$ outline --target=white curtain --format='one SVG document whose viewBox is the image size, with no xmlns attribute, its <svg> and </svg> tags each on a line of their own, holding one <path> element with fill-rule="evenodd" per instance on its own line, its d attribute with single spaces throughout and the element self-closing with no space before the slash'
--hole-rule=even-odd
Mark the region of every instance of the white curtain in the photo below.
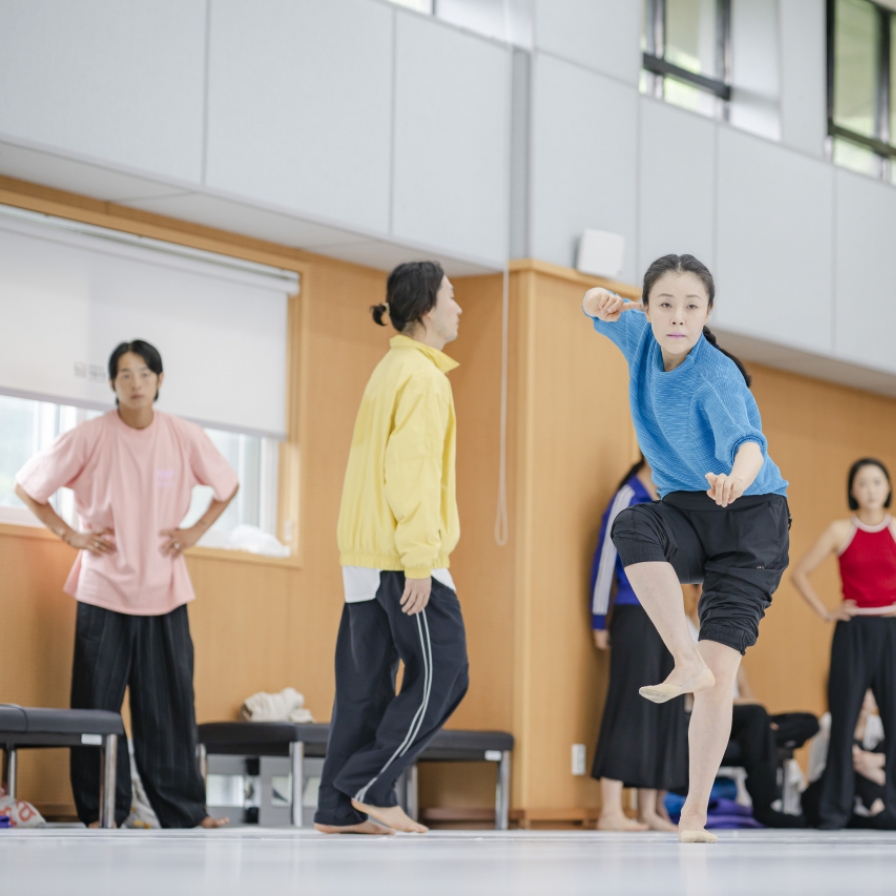
<svg viewBox="0 0 896 896">
<path fill-rule="evenodd" d="M 292 273 L 188 249 L 0 207 L 0 392 L 102 410 L 115 405 L 107 375 L 107 360 L 117 343 L 140 338 L 156 345 L 162 356 L 166 378 L 158 408 L 211 427 L 280 438 L 285 436 L 286 344 L 287 296 L 298 291 L 298 277 Z"/>
</svg>

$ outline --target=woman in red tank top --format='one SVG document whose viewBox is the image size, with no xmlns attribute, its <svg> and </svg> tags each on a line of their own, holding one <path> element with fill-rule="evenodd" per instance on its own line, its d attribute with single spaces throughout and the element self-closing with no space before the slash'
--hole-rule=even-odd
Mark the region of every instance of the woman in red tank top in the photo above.
<svg viewBox="0 0 896 896">
<path fill-rule="evenodd" d="M 853 517 L 834 521 L 792 571 L 792 580 L 806 601 L 827 621 L 836 622 L 831 651 L 828 694 L 831 728 L 827 765 L 821 784 L 818 825 L 825 829 L 841 829 L 849 823 L 853 813 L 855 782 L 852 751 L 854 732 L 866 690 L 870 688 L 876 697 L 885 732 L 886 760 L 885 809 L 873 819 L 873 826 L 891 829 L 896 827 L 896 628 L 896 525 L 888 511 L 893 496 L 889 474 L 882 461 L 865 457 L 852 465 L 848 477 L 848 501 Z M 844 601 L 835 610 L 829 610 L 814 591 L 808 576 L 831 554 L 838 556 Z"/>
</svg>

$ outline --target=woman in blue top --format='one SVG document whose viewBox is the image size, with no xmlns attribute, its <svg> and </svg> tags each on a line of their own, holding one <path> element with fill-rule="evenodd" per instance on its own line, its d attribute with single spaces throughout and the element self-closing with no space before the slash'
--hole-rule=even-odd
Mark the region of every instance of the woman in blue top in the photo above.
<svg viewBox="0 0 896 896">
<path fill-rule="evenodd" d="M 756 640 L 760 621 L 788 564 L 789 522 L 785 481 L 768 454 L 759 414 L 743 366 L 716 346 L 706 326 L 714 301 L 714 281 L 708 269 L 692 255 L 667 255 L 654 262 L 645 273 L 641 304 L 628 302 L 602 288 L 587 291 L 582 306 L 597 331 L 614 341 L 629 364 L 631 412 L 641 448 L 650 465 L 662 501 L 630 507 L 619 514 L 610 533 L 634 590 L 676 663 L 665 682 L 640 689 L 641 696 L 660 704 L 687 692 L 695 694 L 689 733 L 689 792 L 678 829 L 681 842 L 714 842 L 716 837 L 704 830 L 710 790 L 731 733 L 733 687 L 742 655 Z M 695 647 L 687 628 L 680 583 L 704 583 L 700 607 L 700 643 Z"/>
<path fill-rule="evenodd" d="M 638 689 L 670 674 L 674 662 L 629 584 L 610 533 L 618 514 L 631 506 L 658 500 L 649 465 L 642 456 L 623 478 L 603 516 L 592 569 L 590 595 L 595 644 L 601 650 L 611 649 L 608 687 L 592 774 L 601 784 L 601 810 L 597 829 L 614 831 L 675 830 L 662 808 L 660 792 L 687 786 L 687 715 L 682 701 L 674 701 L 658 708 L 638 697 Z M 638 822 L 626 817 L 622 808 L 622 786 L 638 788 Z M 610 613 L 609 632 L 605 622 Z"/>
</svg>

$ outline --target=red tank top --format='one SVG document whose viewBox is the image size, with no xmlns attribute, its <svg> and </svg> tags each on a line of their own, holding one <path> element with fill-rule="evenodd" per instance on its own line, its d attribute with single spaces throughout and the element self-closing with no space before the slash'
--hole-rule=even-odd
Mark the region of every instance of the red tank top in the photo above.
<svg viewBox="0 0 896 896">
<path fill-rule="evenodd" d="M 854 601 L 859 609 L 870 611 L 889 607 L 896 603 L 896 543 L 890 530 L 891 518 L 888 514 L 882 523 L 874 527 L 865 526 L 854 516 L 852 535 L 838 555 L 844 599 Z"/>
</svg>

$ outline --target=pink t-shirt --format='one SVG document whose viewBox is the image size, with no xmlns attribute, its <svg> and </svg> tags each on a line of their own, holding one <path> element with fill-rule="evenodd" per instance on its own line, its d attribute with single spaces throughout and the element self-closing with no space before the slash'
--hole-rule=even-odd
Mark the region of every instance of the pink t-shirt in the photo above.
<svg viewBox="0 0 896 896">
<path fill-rule="evenodd" d="M 238 483 L 237 475 L 200 426 L 155 410 L 153 422 L 143 430 L 126 425 L 115 409 L 62 435 L 53 445 L 30 460 L 15 477 L 25 492 L 43 504 L 62 486 L 72 488 L 83 529 L 111 529 L 115 551 L 100 556 L 81 550 L 63 589 L 81 602 L 132 615 L 162 615 L 195 598 L 183 556 L 164 556 L 161 549 L 165 539 L 160 530 L 176 528 L 188 513 L 194 484 L 211 486 L 218 501 L 231 497 Z"/>
</svg>

